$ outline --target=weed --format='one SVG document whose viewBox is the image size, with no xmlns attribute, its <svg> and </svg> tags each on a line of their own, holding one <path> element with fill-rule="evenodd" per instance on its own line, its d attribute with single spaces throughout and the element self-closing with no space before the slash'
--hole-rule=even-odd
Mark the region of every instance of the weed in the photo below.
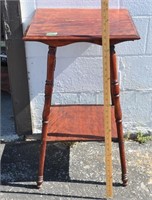
<svg viewBox="0 0 152 200">
<path fill-rule="evenodd" d="M 143 134 L 141 131 L 138 131 L 136 137 L 136 139 L 135 140 L 141 144 L 142 144 L 151 140 L 152 140 L 152 136 Z"/>
</svg>

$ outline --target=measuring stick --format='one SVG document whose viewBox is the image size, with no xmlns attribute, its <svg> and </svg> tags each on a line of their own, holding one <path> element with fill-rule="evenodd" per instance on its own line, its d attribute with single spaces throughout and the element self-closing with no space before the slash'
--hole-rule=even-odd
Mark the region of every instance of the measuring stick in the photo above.
<svg viewBox="0 0 152 200">
<path fill-rule="evenodd" d="M 102 37 L 103 57 L 103 75 L 104 95 L 104 122 L 105 142 L 105 154 L 106 174 L 106 196 L 110 198 L 111 197 L 113 196 L 112 179 L 112 150 L 111 131 L 111 109 L 110 86 L 110 51 L 109 32 L 109 16 L 108 12 L 109 8 L 109 0 L 101 0 L 102 2 L 102 9 L 101 7 L 102 13 Z"/>
</svg>

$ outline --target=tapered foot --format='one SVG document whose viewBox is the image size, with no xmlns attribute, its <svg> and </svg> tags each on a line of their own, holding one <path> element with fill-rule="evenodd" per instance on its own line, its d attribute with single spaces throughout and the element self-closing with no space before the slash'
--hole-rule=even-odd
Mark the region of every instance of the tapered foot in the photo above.
<svg viewBox="0 0 152 200">
<path fill-rule="evenodd" d="M 43 180 L 43 176 L 39 176 L 38 179 L 37 183 L 37 187 L 39 190 L 42 186 Z"/>
<path fill-rule="evenodd" d="M 128 181 L 127 174 L 123 174 L 122 176 L 122 180 L 123 184 L 124 187 L 128 185 Z"/>
</svg>

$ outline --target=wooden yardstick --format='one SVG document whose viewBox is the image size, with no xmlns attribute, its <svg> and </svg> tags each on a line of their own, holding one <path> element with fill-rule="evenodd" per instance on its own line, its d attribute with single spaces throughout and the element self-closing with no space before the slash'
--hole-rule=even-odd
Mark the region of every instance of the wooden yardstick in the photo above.
<svg viewBox="0 0 152 200">
<path fill-rule="evenodd" d="M 113 196 L 112 179 L 112 150 L 111 131 L 111 108 L 110 85 L 110 51 L 109 32 L 109 0 L 100 0 L 102 1 L 101 5 L 102 15 L 102 38 L 103 58 L 103 75 L 104 95 L 104 122 L 105 142 L 105 155 L 106 173 L 106 196 L 110 198 Z"/>
</svg>

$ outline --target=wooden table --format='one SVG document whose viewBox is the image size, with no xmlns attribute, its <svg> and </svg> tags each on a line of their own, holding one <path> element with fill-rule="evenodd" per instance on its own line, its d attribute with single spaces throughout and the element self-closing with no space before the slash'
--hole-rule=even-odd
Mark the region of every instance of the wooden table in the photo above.
<svg viewBox="0 0 152 200">
<path fill-rule="evenodd" d="M 49 46 L 47 68 L 47 75 L 45 87 L 45 98 L 43 114 L 42 141 L 40 154 L 38 182 L 37 183 L 38 188 L 40 187 L 43 181 L 44 164 L 46 152 L 46 145 L 47 141 L 100 141 L 104 139 L 103 118 L 103 105 L 64 105 L 52 106 L 51 101 L 53 89 L 54 75 L 56 55 L 56 51 L 57 47 L 71 44 L 77 42 L 88 42 L 100 45 L 102 45 L 101 24 L 102 24 L 101 17 L 101 9 L 37 9 L 30 25 L 27 30 L 23 39 L 26 41 L 35 41 L 44 43 Z M 127 180 L 126 163 L 124 146 L 123 135 L 122 116 L 119 95 L 119 86 L 117 69 L 115 48 L 115 44 L 127 41 L 140 39 L 139 35 L 128 11 L 124 9 L 109 9 L 110 21 L 110 56 L 111 62 L 110 66 L 111 70 L 111 95 L 112 129 L 112 138 L 114 139 L 118 138 L 122 175 L 123 186 L 127 186 Z M 47 35 L 51 33 L 51 37 Z"/>
</svg>

